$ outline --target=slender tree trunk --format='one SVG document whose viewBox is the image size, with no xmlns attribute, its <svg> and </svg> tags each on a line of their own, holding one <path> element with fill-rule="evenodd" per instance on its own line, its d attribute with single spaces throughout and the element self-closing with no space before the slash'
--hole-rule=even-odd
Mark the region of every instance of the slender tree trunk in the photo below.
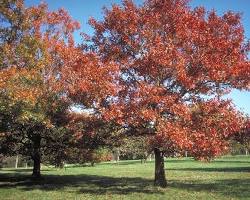
<svg viewBox="0 0 250 200">
<path fill-rule="evenodd" d="M 154 183 L 156 186 L 165 187 L 167 186 L 167 183 L 165 175 L 164 163 L 164 159 L 163 152 L 162 152 L 157 148 L 154 149 L 155 157 L 155 178 Z"/>
<path fill-rule="evenodd" d="M 148 154 L 146 151 L 143 155 L 143 162 L 146 163 L 147 162 Z"/>
<path fill-rule="evenodd" d="M 64 168 L 64 161 L 60 160 L 62 159 L 57 159 L 56 162 L 55 167 L 58 168 L 62 168 L 60 169 Z"/>
<path fill-rule="evenodd" d="M 148 157 L 148 160 L 151 161 L 152 161 L 152 154 L 150 153 Z"/>
<path fill-rule="evenodd" d="M 247 156 L 249 153 L 248 148 L 245 148 L 245 155 Z"/>
<path fill-rule="evenodd" d="M 120 151 L 116 149 L 113 154 L 115 162 L 117 162 L 118 163 L 120 159 L 119 155 L 120 157 Z"/>
<path fill-rule="evenodd" d="M 40 150 L 41 140 L 40 136 L 36 136 L 33 141 L 34 146 L 32 159 L 33 159 L 33 172 L 32 176 L 36 178 L 40 178 L 41 176 L 40 170 L 41 168 L 41 157 Z"/>
<path fill-rule="evenodd" d="M 116 155 L 116 161 L 119 162 L 120 160 L 120 152 L 121 151 L 117 150 Z"/>
<path fill-rule="evenodd" d="M 17 154 L 15 164 L 15 169 L 19 168 L 18 167 L 18 164 L 19 158 Z"/>
</svg>

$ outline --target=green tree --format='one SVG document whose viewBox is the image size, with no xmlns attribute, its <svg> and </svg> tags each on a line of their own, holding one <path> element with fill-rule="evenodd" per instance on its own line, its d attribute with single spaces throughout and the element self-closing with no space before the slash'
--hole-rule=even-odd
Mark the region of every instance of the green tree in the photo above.
<svg viewBox="0 0 250 200">
<path fill-rule="evenodd" d="M 62 9 L 54 12 L 49 12 L 46 4 L 25 8 L 23 0 L 1 0 L 0 9 L 0 47 L 1 51 L 0 56 L 0 110 L 1 152 L 8 154 L 21 154 L 29 157 L 34 161 L 33 174 L 34 177 L 40 177 L 40 170 L 42 157 L 44 153 L 53 151 L 56 153 L 53 145 L 49 145 L 53 141 L 57 141 L 61 136 L 57 133 L 64 128 L 67 123 L 67 114 L 70 104 L 65 97 L 65 92 L 59 82 L 61 70 L 68 61 L 63 57 L 63 53 L 70 48 L 74 48 L 73 31 L 79 27 L 78 23 L 72 20 L 66 11 Z"/>
</svg>

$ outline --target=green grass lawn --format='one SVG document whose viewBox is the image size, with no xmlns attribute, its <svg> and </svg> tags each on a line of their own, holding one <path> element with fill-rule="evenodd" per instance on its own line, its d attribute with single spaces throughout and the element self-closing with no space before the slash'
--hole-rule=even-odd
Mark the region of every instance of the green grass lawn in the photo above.
<svg viewBox="0 0 250 200">
<path fill-rule="evenodd" d="M 86 200 L 91 199 L 129 199 L 133 200 L 137 199 L 142 200 L 146 199 L 151 200 L 160 199 L 164 200 L 169 199 L 200 199 L 198 200 L 213 199 L 225 200 L 234 199 L 250 199 L 250 156 L 238 156 L 236 157 L 225 157 L 214 161 L 210 163 L 204 163 L 188 159 L 166 159 L 166 174 L 168 181 L 168 186 L 166 189 L 158 188 L 153 186 L 154 165 L 153 161 L 143 164 L 138 161 L 123 161 L 118 164 L 110 163 L 101 163 L 93 167 L 73 167 L 59 170 L 52 168 L 43 168 L 42 172 L 43 176 L 42 180 L 36 181 L 30 179 L 31 169 L 0 169 L 0 199 L 3 200 L 11 199 L 16 200 L 24 200 L 28 199 L 32 200 L 75 199 L 75 200 L 82 199 Z"/>
</svg>

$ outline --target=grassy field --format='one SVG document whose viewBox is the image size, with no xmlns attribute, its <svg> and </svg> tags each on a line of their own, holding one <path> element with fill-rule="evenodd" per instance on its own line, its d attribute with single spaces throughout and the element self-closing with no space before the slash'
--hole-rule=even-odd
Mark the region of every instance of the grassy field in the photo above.
<svg viewBox="0 0 250 200">
<path fill-rule="evenodd" d="M 150 200 L 163 199 L 161 200 L 172 199 L 170 200 L 179 199 L 197 199 L 201 200 L 210 199 L 226 200 L 233 199 L 250 199 L 250 156 L 240 156 L 236 157 L 225 157 L 214 161 L 210 163 L 203 163 L 189 159 L 166 159 L 166 173 L 168 181 L 168 187 L 165 189 L 158 188 L 153 186 L 153 177 L 154 163 L 150 162 L 143 164 L 138 161 L 123 161 L 118 164 L 110 163 L 103 163 L 99 164 L 94 167 L 73 167 L 59 170 L 52 168 L 42 168 L 43 179 L 39 181 L 30 180 L 31 169 L 0 169 L 0 199 L 3 200 L 11 199 L 16 200 L 24 200 L 28 199 L 33 200 L 74 199 L 77 200 L 84 199 L 129 199 L 134 200 L 138 199 L 142 200 L 146 199 Z"/>
</svg>

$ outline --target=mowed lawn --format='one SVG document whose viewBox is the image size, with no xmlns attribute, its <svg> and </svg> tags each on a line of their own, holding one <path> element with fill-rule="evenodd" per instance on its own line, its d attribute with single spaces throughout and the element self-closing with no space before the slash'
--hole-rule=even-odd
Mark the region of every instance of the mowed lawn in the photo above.
<svg viewBox="0 0 250 200">
<path fill-rule="evenodd" d="M 3 200 L 11 199 L 16 200 L 31 200 L 76 199 L 74 200 L 82 199 L 86 200 L 91 199 L 122 199 L 141 200 L 146 199 L 151 200 L 160 199 L 164 200 L 169 199 L 200 199 L 198 200 L 213 199 L 225 200 L 234 199 L 250 199 L 250 156 L 238 156 L 236 157 L 226 157 L 218 159 L 210 163 L 204 163 L 184 158 L 166 159 L 166 173 L 168 181 L 168 187 L 164 189 L 153 186 L 154 165 L 153 161 L 142 164 L 138 161 L 122 161 L 118 164 L 112 163 L 102 163 L 98 164 L 94 167 L 72 167 L 65 169 L 59 169 L 43 167 L 42 173 L 44 177 L 39 181 L 30 180 L 31 169 L 0 169 L 0 199 Z"/>
</svg>

